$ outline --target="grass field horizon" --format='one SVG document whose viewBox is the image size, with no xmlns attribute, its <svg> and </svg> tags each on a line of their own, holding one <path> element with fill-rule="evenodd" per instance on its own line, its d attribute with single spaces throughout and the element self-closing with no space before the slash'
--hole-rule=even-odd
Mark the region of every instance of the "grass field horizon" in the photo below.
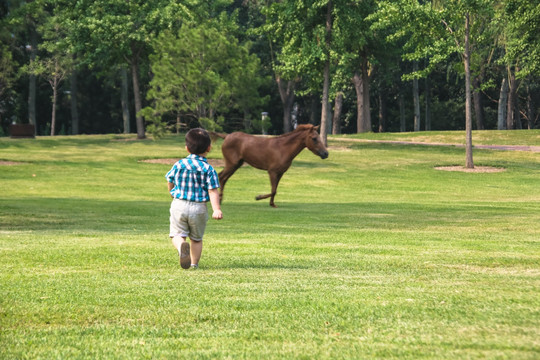
<svg viewBox="0 0 540 360">
<path fill-rule="evenodd" d="M 16 140 L 0 137 L 0 161 L 18 164 L 0 166 L 0 359 L 132 359 L 145 358 L 316 359 L 396 358 L 411 359 L 486 358 L 537 359 L 540 352 L 540 153 L 521 151 L 474 150 L 474 164 L 506 169 L 499 173 L 468 173 L 437 171 L 434 167 L 464 164 L 465 154 L 463 148 L 358 142 L 353 140 L 399 140 L 450 143 L 459 142 L 463 132 L 347 135 L 329 138 L 329 158 L 324 161 L 304 149 L 281 181 L 276 198 L 277 209 L 269 208 L 267 200 L 254 201 L 256 195 L 269 192 L 268 174 L 250 167 L 243 167 L 228 181 L 223 204 L 224 220 L 209 221 L 199 271 L 182 271 L 168 237 L 168 210 L 170 202 L 164 176 L 171 165 L 140 162 L 145 159 L 179 158 L 185 156 L 183 137 L 170 136 L 158 141 L 136 141 L 133 135 L 66 136 Z M 473 143 L 540 146 L 540 131 L 473 132 Z M 208 158 L 221 159 L 219 141 Z"/>
</svg>

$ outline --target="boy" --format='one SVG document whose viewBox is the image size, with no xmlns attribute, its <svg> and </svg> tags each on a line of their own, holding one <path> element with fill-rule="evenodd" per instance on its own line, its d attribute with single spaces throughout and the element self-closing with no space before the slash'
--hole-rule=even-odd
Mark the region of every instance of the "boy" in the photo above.
<svg viewBox="0 0 540 360">
<path fill-rule="evenodd" d="M 189 131 L 186 135 L 186 150 L 190 153 L 187 157 L 176 162 L 166 176 L 169 191 L 173 199 L 170 209 L 170 235 L 173 244 L 178 251 L 181 267 L 185 269 L 197 269 L 202 252 L 202 240 L 208 217 L 207 204 L 210 200 L 213 211 L 212 219 L 222 219 L 223 215 L 220 207 L 219 192 L 219 181 L 217 173 L 212 166 L 207 163 L 206 156 L 211 149 L 211 141 L 209 135 L 204 129 L 197 128 Z M 190 236 L 191 246 L 185 239 Z"/>
</svg>

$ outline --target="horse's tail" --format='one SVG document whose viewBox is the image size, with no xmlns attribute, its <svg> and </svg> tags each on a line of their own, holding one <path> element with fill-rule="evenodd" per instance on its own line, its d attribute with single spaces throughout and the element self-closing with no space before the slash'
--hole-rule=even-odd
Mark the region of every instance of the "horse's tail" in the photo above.
<svg viewBox="0 0 540 360">
<path fill-rule="evenodd" d="M 214 142 L 219 138 L 225 139 L 228 134 L 224 133 L 219 133 L 211 131 L 208 132 L 212 141 L 213 142 Z"/>
</svg>

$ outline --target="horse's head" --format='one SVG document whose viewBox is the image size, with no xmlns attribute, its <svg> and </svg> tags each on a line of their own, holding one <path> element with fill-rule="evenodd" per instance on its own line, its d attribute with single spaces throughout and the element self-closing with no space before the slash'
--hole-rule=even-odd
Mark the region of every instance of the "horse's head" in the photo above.
<svg viewBox="0 0 540 360">
<path fill-rule="evenodd" d="M 318 131 L 321 126 L 311 126 L 309 130 L 308 129 L 308 134 L 306 138 L 306 147 L 316 155 L 320 156 L 322 159 L 326 159 L 328 157 L 329 153 L 320 137 Z"/>
</svg>

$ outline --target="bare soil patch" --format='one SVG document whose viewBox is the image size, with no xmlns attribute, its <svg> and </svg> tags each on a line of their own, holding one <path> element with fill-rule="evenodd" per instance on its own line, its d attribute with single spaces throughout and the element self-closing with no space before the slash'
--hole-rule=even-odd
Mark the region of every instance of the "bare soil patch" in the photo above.
<svg viewBox="0 0 540 360">
<path fill-rule="evenodd" d="M 503 172 L 507 169 L 503 168 L 486 166 L 475 166 L 475 167 L 471 169 L 463 166 L 439 166 L 434 168 L 437 170 L 448 171 L 455 171 L 471 173 L 492 173 Z"/>
<path fill-rule="evenodd" d="M 434 146 L 457 147 L 465 147 L 465 145 L 456 143 L 443 143 L 433 142 L 433 138 L 427 138 L 417 137 L 416 140 L 420 139 L 421 141 L 405 141 L 383 140 L 354 139 L 348 138 L 336 138 L 332 140 L 347 142 L 354 142 L 377 143 L 395 144 L 402 145 L 417 145 Z M 502 150 L 507 151 L 521 151 L 540 152 L 540 146 L 530 145 L 474 145 L 473 148 L 476 149 Z"/>
<path fill-rule="evenodd" d="M 331 145 L 333 146 L 328 146 L 328 150 L 331 151 L 349 152 L 353 150 L 352 149 L 348 147 L 342 146 L 337 146 Z"/>
<path fill-rule="evenodd" d="M 9 161 L 4 160 L 0 160 L 0 166 L 8 166 L 19 165 L 23 164 L 23 162 Z"/>
<path fill-rule="evenodd" d="M 171 165 L 173 165 L 179 159 L 175 158 L 162 158 L 160 159 L 147 159 L 139 160 L 139 162 L 156 164 Z"/>
</svg>

